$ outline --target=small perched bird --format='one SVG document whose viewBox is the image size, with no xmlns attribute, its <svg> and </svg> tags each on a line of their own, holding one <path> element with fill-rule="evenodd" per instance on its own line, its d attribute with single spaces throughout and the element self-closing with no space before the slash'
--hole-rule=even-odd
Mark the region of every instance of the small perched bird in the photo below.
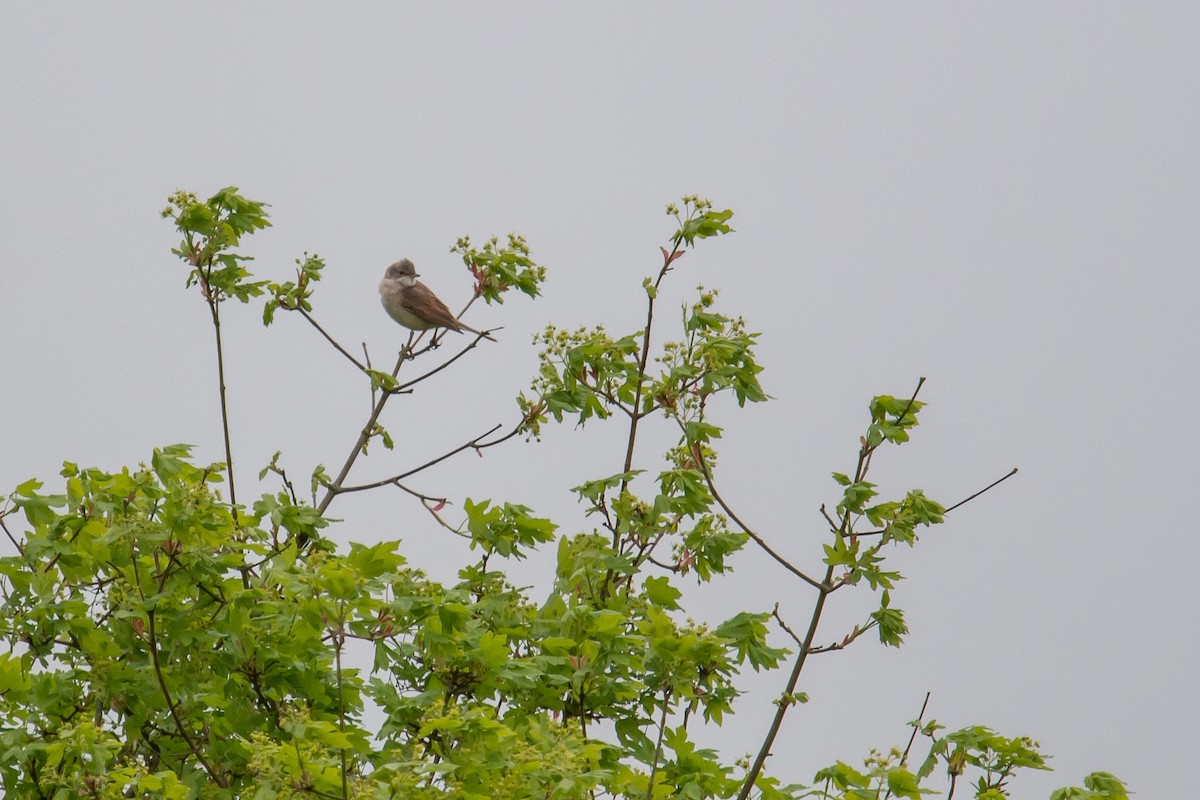
<svg viewBox="0 0 1200 800">
<path fill-rule="evenodd" d="M 493 341 L 493 337 L 466 324 L 455 317 L 441 300 L 427 287 L 418 280 L 418 275 L 411 260 L 405 259 L 389 265 L 379 286 L 382 305 L 393 320 L 410 329 L 420 331 L 441 327 L 460 332 L 466 330 Z"/>
</svg>

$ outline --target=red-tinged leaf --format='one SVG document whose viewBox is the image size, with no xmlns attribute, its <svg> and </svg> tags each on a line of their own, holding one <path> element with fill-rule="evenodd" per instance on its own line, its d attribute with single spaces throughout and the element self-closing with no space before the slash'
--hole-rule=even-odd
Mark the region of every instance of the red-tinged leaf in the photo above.
<svg viewBox="0 0 1200 800">
<path fill-rule="evenodd" d="M 139 638 L 144 635 L 145 625 L 144 621 L 139 618 L 134 618 L 131 623 L 136 634 Z"/>
<path fill-rule="evenodd" d="M 441 499 L 431 510 L 436 513 L 441 511 L 445 506 L 447 501 L 445 499 Z"/>
<path fill-rule="evenodd" d="M 662 252 L 664 259 L 664 267 L 668 266 L 675 260 L 683 256 L 685 251 L 679 250 L 669 253 L 665 248 L 660 246 L 660 251 Z"/>
</svg>

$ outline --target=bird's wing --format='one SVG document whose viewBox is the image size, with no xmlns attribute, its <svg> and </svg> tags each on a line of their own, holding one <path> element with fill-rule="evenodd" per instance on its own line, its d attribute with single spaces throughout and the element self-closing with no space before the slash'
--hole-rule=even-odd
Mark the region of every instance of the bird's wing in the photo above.
<svg viewBox="0 0 1200 800">
<path fill-rule="evenodd" d="M 430 290 L 419 282 L 413 286 L 407 289 L 403 296 L 402 306 L 411 313 L 429 322 L 441 327 L 457 328 L 460 324 L 444 303 Z"/>
</svg>

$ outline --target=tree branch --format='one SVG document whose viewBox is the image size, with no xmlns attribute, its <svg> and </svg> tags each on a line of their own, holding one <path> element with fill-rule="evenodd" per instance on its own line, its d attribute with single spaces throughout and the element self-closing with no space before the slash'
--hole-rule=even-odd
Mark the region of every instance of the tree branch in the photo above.
<svg viewBox="0 0 1200 800">
<path fill-rule="evenodd" d="M 351 486 L 342 486 L 335 489 L 336 493 L 349 493 L 367 490 L 391 484 L 396 484 L 403 479 L 443 461 L 467 449 L 480 449 L 493 446 L 511 437 L 519 430 L 519 426 L 502 438 L 490 443 L 484 443 L 480 441 L 500 429 L 501 425 L 497 424 L 483 434 L 421 465 L 394 476 L 383 479 L 370 483 Z"/>
<path fill-rule="evenodd" d="M 725 513 L 731 519 L 738 525 L 742 532 L 748 536 L 773 559 L 787 570 L 807 583 L 820 591 L 825 591 L 825 587 L 802 571 L 797 568 L 771 548 L 764 539 L 743 522 L 721 496 L 716 488 L 710 471 L 707 464 L 701 458 L 698 462 L 707 485 L 714 498 Z"/>
<path fill-rule="evenodd" d="M 631 411 L 631 419 L 623 472 L 628 473 L 631 469 L 638 425 L 640 418 L 640 403 L 645 380 L 646 367 L 648 362 L 654 311 L 655 295 L 665 275 L 670 271 L 672 262 L 681 255 L 679 241 L 676 241 L 669 255 L 664 249 L 664 263 L 653 285 L 655 291 L 648 293 L 647 315 L 641 351 L 638 362 L 638 379 Z M 629 480 L 622 481 L 622 493 L 627 488 Z"/>
<path fill-rule="evenodd" d="M 327 333 L 311 314 L 303 308 L 297 307 L 295 310 L 299 311 L 304 318 L 340 353 L 353 363 L 361 371 L 366 371 L 367 368 L 355 358 Z"/>
<path fill-rule="evenodd" d="M 210 310 L 215 337 L 218 372 L 219 390 L 223 436 L 229 479 L 230 504 L 234 509 L 233 513 L 235 524 L 237 524 L 235 476 L 229 428 L 229 419 L 223 355 L 223 349 L 219 313 L 220 298 L 215 295 L 206 275 L 203 285 L 204 295 Z"/>
<path fill-rule="evenodd" d="M 976 498 L 1018 473 L 1018 468 L 1014 467 L 1011 471 L 999 479 L 990 484 L 986 487 L 971 495 L 965 499 L 945 509 L 943 513 L 947 513 L 967 503 Z"/>
<path fill-rule="evenodd" d="M 783 694 L 777 702 L 777 710 L 773 718 L 771 725 L 738 795 L 738 800 L 746 800 L 751 792 L 782 725 L 782 721 L 793 701 L 792 696 L 805 663 L 811 649 L 826 600 L 830 592 L 828 586 L 833 576 L 833 567 L 829 565 L 815 603 L 808 628 Z"/>
</svg>

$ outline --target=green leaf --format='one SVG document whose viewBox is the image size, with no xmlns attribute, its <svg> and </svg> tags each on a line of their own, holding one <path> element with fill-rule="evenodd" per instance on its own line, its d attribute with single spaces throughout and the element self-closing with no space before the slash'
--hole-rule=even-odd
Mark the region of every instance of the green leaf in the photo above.
<svg viewBox="0 0 1200 800">
<path fill-rule="evenodd" d="M 29 690 L 31 685 L 29 677 L 23 664 L 22 658 L 8 654 L 0 653 L 0 696 L 5 697 L 10 701 L 14 700 Z"/>
<path fill-rule="evenodd" d="M 681 608 L 676 601 L 683 595 L 680 591 L 671 586 L 668 578 L 664 576 L 646 578 L 643 583 L 646 596 L 651 602 L 660 607 L 673 610 Z"/>
<path fill-rule="evenodd" d="M 894 795 L 898 797 L 910 798 L 910 800 L 920 800 L 921 792 L 917 776 L 905 769 L 897 767 L 887 770 L 887 783 L 889 791 Z"/>
<path fill-rule="evenodd" d="M 908 632 L 908 628 L 901 610 L 889 608 L 890 594 L 885 590 L 882 594 L 881 605 L 879 609 L 871 613 L 871 617 L 877 624 L 879 638 L 881 643 L 887 646 L 899 647 L 904 637 Z"/>
<path fill-rule="evenodd" d="M 818 771 L 813 778 L 814 783 L 820 783 L 828 781 L 840 790 L 844 791 L 854 788 L 861 788 L 869 785 L 870 779 L 859 771 L 841 761 L 837 761 L 835 764 Z"/>
</svg>

